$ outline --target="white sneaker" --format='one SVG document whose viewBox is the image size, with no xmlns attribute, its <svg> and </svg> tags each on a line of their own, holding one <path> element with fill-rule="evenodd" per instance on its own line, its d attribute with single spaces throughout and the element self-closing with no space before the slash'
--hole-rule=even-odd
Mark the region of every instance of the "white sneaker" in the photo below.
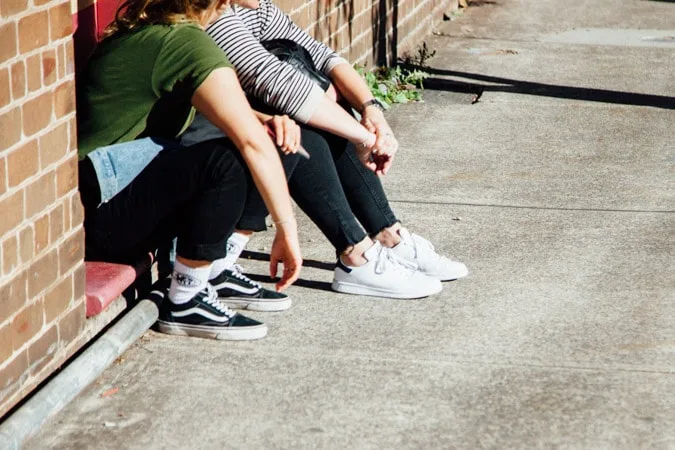
<svg viewBox="0 0 675 450">
<path fill-rule="evenodd" d="M 383 247 L 378 241 L 363 254 L 368 263 L 358 267 L 349 267 L 343 264 L 339 258 L 334 273 L 334 279 L 332 283 L 332 289 L 338 292 L 360 295 L 395 298 L 411 299 L 424 297 L 438 293 L 442 290 L 442 285 L 437 278 L 430 277 L 418 271 L 414 265 L 402 260 L 392 253 L 391 249 Z"/>
<path fill-rule="evenodd" d="M 391 249 L 397 256 L 415 264 L 422 273 L 437 278 L 442 281 L 449 281 L 464 277 L 468 275 L 468 268 L 462 263 L 436 253 L 433 245 L 428 241 L 420 236 L 410 232 L 405 228 L 401 227 L 399 231 L 401 238 L 401 242 Z"/>
</svg>

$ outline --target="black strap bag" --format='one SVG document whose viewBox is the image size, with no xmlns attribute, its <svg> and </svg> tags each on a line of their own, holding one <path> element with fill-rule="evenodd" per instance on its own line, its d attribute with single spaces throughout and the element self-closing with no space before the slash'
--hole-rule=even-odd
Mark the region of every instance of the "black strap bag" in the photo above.
<svg viewBox="0 0 675 450">
<path fill-rule="evenodd" d="M 297 70 L 307 76 L 323 90 L 326 91 L 330 85 L 330 79 L 322 73 L 318 71 L 314 64 L 310 54 L 305 48 L 292 40 L 284 39 L 277 39 L 260 42 L 270 53 L 274 55 L 280 60 L 292 66 Z"/>
</svg>

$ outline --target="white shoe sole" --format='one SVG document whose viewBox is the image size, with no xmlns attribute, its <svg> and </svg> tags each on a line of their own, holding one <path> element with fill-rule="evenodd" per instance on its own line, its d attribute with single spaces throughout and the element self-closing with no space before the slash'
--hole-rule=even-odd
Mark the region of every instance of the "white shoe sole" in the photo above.
<svg viewBox="0 0 675 450">
<path fill-rule="evenodd" d="M 468 269 L 466 269 L 466 270 L 448 275 L 444 276 L 442 275 L 438 276 L 424 272 L 426 275 L 438 278 L 439 280 L 443 282 L 448 281 L 454 281 L 458 279 L 466 277 L 469 273 Z"/>
<path fill-rule="evenodd" d="M 254 340 L 263 338 L 267 335 L 268 327 L 264 324 L 253 326 L 243 327 L 225 328 L 194 325 L 177 324 L 172 322 L 165 322 L 160 320 L 158 323 L 158 329 L 163 333 L 172 335 L 196 337 L 209 339 L 235 341 Z"/>
<path fill-rule="evenodd" d="M 222 304 L 226 305 L 230 308 L 234 309 L 254 311 L 265 312 L 277 312 L 286 310 L 290 308 L 292 304 L 292 302 L 290 298 L 275 300 L 260 300 L 256 299 L 254 300 L 241 298 L 225 297 L 227 298 L 220 297 L 219 300 Z"/>
<path fill-rule="evenodd" d="M 403 299 L 413 299 L 422 298 L 439 293 L 442 289 L 442 286 L 439 280 L 432 278 L 430 279 L 437 281 L 437 285 L 431 286 L 426 291 L 406 292 L 394 291 L 386 289 L 367 286 L 341 281 L 334 280 L 331 286 L 334 291 L 348 294 Z"/>
</svg>

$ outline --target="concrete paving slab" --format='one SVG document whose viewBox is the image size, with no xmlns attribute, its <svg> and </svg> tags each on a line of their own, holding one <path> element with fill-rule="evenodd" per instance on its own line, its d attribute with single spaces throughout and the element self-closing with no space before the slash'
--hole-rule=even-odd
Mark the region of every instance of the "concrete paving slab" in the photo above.
<svg viewBox="0 0 675 450">
<path fill-rule="evenodd" d="M 426 83 L 431 90 L 454 92 L 464 89 L 483 92 L 480 101 L 536 102 L 540 106 L 550 103 L 578 103 L 583 101 L 585 105 L 596 106 L 611 104 L 634 106 L 651 106 L 673 110 L 675 106 L 675 79 L 671 76 L 675 61 L 675 41 L 672 48 L 646 48 L 619 46 L 595 46 L 558 43 L 543 43 L 525 41 L 462 39 L 438 36 L 427 39 L 429 48 L 444 50 L 427 62 L 430 76 Z M 431 100 L 429 88 L 424 96 L 427 101 Z"/>
<path fill-rule="evenodd" d="M 147 359 L 148 352 L 167 352 L 166 337 L 147 339 L 101 380 L 101 384 L 86 391 L 65 417 L 80 417 L 78 423 L 62 420 L 25 448 L 84 449 L 92 447 L 104 449 L 191 448 L 211 449 L 234 448 L 339 448 L 362 449 L 403 448 L 627 448 L 668 448 L 675 444 L 669 425 L 675 412 L 667 396 L 675 387 L 675 378 L 655 373 L 576 370 L 422 361 L 402 357 L 390 360 L 336 357 L 329 354 L 306 355 L 249 353 L 243 348 L 197 352 L 185 339 L 168 345 L 175 359 L 158 364 Z M 121 387 L 113 397 L 100 398 L 109 386 Z M 234 382 L 242 379 L 242 373 L 250 375 L 246 383 Z M 156 401 L 148 405 L 148 399 L 162 399 L 161 408 Z M 137 383 L 126 384 L 130 374 Z"/>
<path fill-rule="evenodd" d="M 479 103 L 473 106 L 453 105 L 449 107 L 441 102 L 430 101 L 396 109 L 391 117 L 402 147 L 394 167 L 384 181 L 391 199 L 412 202 L 459 203 L 579 209 L 665 211 L 672 211 L 675 204 L 673 166 L 675 159 L 675 112 L 665 112 L 652 108 L 633 108 L 613 106 L 589 108 L 579 104 L 543 107 L 535 103 Z M 422 120 L 434 116 L 434 120 Z"/>
<path fill-rule="evenodd" d="M 545 445 L 593 447 L 602 443 L 614 448 L 634 448 L 637 443 L 653 442 L 665 449 L 675 438 L 667 425 L 675 416 L 669 391 L 675 386 L 675 318 L 672 276 L 668 276 L 673 244 L 673 217 L 661 214 L 596 213 L 480 207 L 395 204 L 403 222 L 439 244 L 439 251 L 452 252 L 470 264 L 470 277 L 447 285 L 440 295 L 420 301 L 400 301 L 341 295 L 301 285 L 290 288 L 295 304 L 287 313 L 255 315 L 270 324 L 270 337 L 255 343 L 226 343 L 149 334 L 99 381 L 45 428 L 26 448 L 86 448 L 95 442 L 103 448 L 187 448 L 201 435 L 198 448 L 437 448 L 514 447 Z M 329 282 L 332 251 L 316 230 L 301 217 L 302 240 L 311 270 L 302 275 L 310 281 Z M 253 259 L 245 263 L 250 272 L 263 275 L 267 264 Z M 271 236 L 258 235 L 248 248 L 263 251 Z M 121 389 L 112 396 L 100 397 L 114 387 Z"/>
<path fill-rule="evenodd" d="M 580 28 L 642 29 L 647 30 L 672 30 L 675 26 L 672 18 L 675 14 L 675 4 L 670 1 L 626 0 L 586 0 L 582 3 L 574 4 L 536 0 L 476 0 L 459 19 L 453 22 L 445 22 L 437 29 L 457 37 L 490 38 L 505 40 L 538 40 L 545 36 Z"/>
</svg>

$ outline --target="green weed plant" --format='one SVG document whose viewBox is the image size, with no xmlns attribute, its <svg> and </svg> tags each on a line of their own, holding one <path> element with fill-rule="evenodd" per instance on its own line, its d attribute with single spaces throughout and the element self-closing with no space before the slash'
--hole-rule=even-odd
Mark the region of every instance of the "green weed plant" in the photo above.
<svg viewBox="0 0 675 450">
<path fill-rule="evenodd" d="M 411 70 L 399 67 L 378 67 L 370 71 L 366 71 L 364 67 L 356 66 L 356 70 L 365 80 L 372 94 L 385 105 L 386 110 L 394 103 L 404 104 L 409 102 L 422 100 L 421 91 L 423 88 L 423 80 L 429 75 L 423 71 L 417 69 Z"/>
</svg>

